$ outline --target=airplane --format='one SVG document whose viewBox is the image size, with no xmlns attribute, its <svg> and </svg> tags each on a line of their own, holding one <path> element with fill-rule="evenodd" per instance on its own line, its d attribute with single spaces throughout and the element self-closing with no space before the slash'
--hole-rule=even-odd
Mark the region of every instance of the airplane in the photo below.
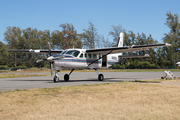
<svg viewBox="0 0 180 120">
<path fill-rule="evenodd" d="M 176 63 L 179 67 L 180 65 L 180 61 Z"/>
<path fill-rule="evenodd" d="M 145 57 L 149 57 L 149 55 L 134 56 L 130 56 L 122 55 L 122 53 L 128 52 L 139 51 L 148 50 L 149 48 L 153 48 L 166 46 L 170 46 L 172 45 L 167 43 L 163 44 L 159 44 L 141 45 L 123 46 L 123 34 L 124 33 L 120 32 L 117 47 L 104 48 L 92 49 L 83 49 L 85 48 L 79 49 L 75 49 L 55 50 L 51 50 L 49 42 L 48 45 L 49 49 L 47 50 L 31 50 L 33 49 L 27 50 L 9 50 L 9 52 L 27 52 L 41 54 L 49 54 L 49 57 L 45 59 L 38 60 L 36 61 L 37 63 L 45 61 L 49 61 L 50 62 L 51 74 L 52 77 L 54 82 L 59 82 L 59 78 L 58 73 L 60 70 L 67 69 L 71 69 L 70 73 L 64 75 L 64 81 L 69 81 L 70 76 L 72 72 L 76 69 L 93 69 L 97 72 L 99 82 L 104 80 L 104 78 L 103 74 L 100 74 L 97 69 L 104 68 L 104 67 L 108 68 L 117 63 L 124 58 L 130 58 Z M 53 76 L 53 65 L 55 70 L 55 74 Z"/>
</svg>

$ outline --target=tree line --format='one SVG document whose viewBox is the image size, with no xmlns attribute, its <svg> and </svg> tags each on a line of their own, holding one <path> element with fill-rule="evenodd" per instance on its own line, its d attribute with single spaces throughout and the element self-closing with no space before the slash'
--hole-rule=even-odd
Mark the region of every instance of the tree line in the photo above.
<svg viewBox="0 0 180 120">
<path fill-rule="evenodd" d="M 89 49 L 94 48 L 113 47 L 117 45 L 119 33 L 122 32 L 124 33 L 124 46 L 138 45 L 151 44 L 156 44 L 159 42 L 153 38 L 151 34 L 148 36 L 143 33 L 138 33 L 136 34 L 131 31 L 127 31 L 119 25 L 116 26 L 112 25 L 112 29 L 108 34 L 113 37 L 113 41 L 110 41 L 102 35 L 98 34 L 97 30 L 94 25 L 90 20 L 88 28 L 83 29 L 83 33 L 78 33 L 73 24 L 67 23 L 59 25 L 62 30 L 55 30 L 51 32 L 47 30 L 42 31 L 35 28 L 34 29 L 30 27 L 25 29 L 21 29 L 18 27 L 8 27 L 4 33 L 4 43 L 0 41 L 0 65 L 2 66 L 6 65 L 10 67 L 24 66 L 27 67 L 48 67 L 49 63 L 48 62 L 40 63 L 36 63 L 36 60 L 47 57 L 47 55 L 40 55 L 28 53 L 9 53 L 8 50 L 11 49 L 48 49 L 48 42 L 50 42 L 52 49 L 59 49 L 80 48 L 84 48 Z M 172 46 L 146 50 L 144 51 L 138 51 L 134 52 L 124 53 L 124 55 L 140 55 L 149 54 L 151 58 L 139 58 L 127 59 L 122 61 L 118 64 L 113 66 L 113 68 L 162 68 L 166 66 L 175 66 L 176 62 L 180 61 L 180 27 L 179 18 L 178 14 L 173 14 L 169 12 L 165 15 L 167 16 L 165 24 L 170 30 L 169 32 L 164 34 L 163 38 L 163 42 L 166 43 L 172 44 Z"/>
</svg>

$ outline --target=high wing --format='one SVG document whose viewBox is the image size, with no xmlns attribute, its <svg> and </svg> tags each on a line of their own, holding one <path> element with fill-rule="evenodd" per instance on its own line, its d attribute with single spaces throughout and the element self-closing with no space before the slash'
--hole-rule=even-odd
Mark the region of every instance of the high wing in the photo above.
<svg viewBox="0 0 180 120">
<path fill-rule="evenodd" d="M 108 54 L 123 53 L 128 52 L 139 51 L 148 50 L 149 48 L 153 48 L 167 46 L 171 46 L 171 44 L 166 43 L 164 44 L 155 44 L 145 45 L 141 45 L 133 46 L 135 45 L 131 46 L 119 47 L 106 48 L 96 49 L 88 49 L 87 48 L 86 53 L 94 53 L 106 55 L 104 54 L 108 55 Z"/>
<path fill-rule="evenodd" d="M 27 52 L 31 53 L 44 54 L 49 54 L 49 50 L 35 50 L 29 49 L 31 50 L 8 50 L 8 52 Z M 59 54 L 64 50 L 51 50 L 51 54 L 53 55 L 55 54 Z"/>
</svg>

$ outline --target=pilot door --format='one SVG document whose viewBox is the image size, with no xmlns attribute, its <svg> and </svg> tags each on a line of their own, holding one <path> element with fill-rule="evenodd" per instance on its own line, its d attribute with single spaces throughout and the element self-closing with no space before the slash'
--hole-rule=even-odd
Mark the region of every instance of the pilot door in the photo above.
<svg viewBox="0 0 180 120">
<path fill-rule="evenodd" d="M 106 56 L 102 58 L 102 67 L 107 67 L 107 56 Z"/>
</svg>

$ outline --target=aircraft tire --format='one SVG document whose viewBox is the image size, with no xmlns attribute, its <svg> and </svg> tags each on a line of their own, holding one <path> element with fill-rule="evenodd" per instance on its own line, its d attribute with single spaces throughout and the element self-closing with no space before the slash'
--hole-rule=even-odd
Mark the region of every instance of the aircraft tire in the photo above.
<svg viewBox="0 0 180 120">
<path fill-rule="evenodd" d="M 104 79 L 104 78 L 103 74 L 99 74 L 98 79 L 99 81 L 103 81 Z"/>
<path fill-rule="evenodd" d="M 64 81 L 69 81 L 69 76 L 70 75 L 66 74 L 64 76 Z"/>
<path fill-rule="evenodd" d="M 59 82 L 59 78 L 56 76 L 54 76 L 54 80 L 53 78 L 54 82 Z"/>
</svg>

